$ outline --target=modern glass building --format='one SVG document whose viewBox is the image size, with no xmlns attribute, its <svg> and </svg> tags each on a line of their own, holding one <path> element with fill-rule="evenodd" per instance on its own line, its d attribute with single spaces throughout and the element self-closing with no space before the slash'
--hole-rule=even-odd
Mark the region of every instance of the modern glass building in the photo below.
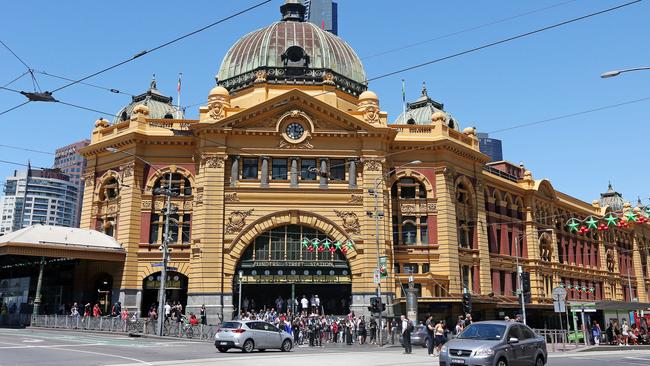
<svg viewBox="0 0 650 366">
<path fill-rule="evenodd" d="M 55 158 L 53 168 L 59 170 L 70 178 L 70 182 L 77 185 L 79 194 L 77 201 L 77 208 L 74 219 L 73 227 L 78 227 L 82 204 L 83 197 L 81 194 L 83 187 L 82 173 L 85 169 L 86 165 L 86 161 L 78 152 L 77 150 L 90 144 L 90 140 L 85 139 L 60 148 L 56 149 L 55 154 Z"/>
<path fill-rule="evenodd" d="M 314 24 L 321 28 L 330 32 L 338 36 L 338 4 L 331 0 L 305 0 L 304 3 L 306 9 L 305 16 L 305 20 Z"/>
<path fill-rule="evenodd" d="M 493 162 L 503 160 L 502 145 L 502 141 L 498 139 L 490 138 L 487 133 L 478 133 L 477 135 L 479 142 L 481 152 L 489 156 Z"/>
<path fill-rule="evenodd" d="M 20 229 L 35 224 L 40 224 L 73 227 L 77 224 L 76 214 L 79 191 L 79 186 L 71 181 L 68 176 L 55 169 L 33 169 L 29 167 L 27 171 L 19 172 L 15 171 L 13 176 L 7 178 L 4 189 L 4 195 L 0 220 L 0 235 Z"/>
</svg>

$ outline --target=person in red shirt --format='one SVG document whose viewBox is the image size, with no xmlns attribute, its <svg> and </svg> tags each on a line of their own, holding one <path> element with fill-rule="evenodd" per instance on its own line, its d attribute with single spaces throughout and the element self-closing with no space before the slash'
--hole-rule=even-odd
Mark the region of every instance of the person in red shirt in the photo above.
<svg viewBox="0 0 650 366">
<path fill-rule="evenodd" d="M 199 320 L 198 319 L 195 315 L 196 314 L 190 313 L 190 317 L 189 321 L 190 325 L 197 325 L 199 324 Z"/>
<path fill-rule="evenodd" d="M 99 303 L 96 303 L 93 308 L 93 316 L 96 317 L 100 317 L 102 314 L 101 310 L 99 306 Z"/>
</svg>

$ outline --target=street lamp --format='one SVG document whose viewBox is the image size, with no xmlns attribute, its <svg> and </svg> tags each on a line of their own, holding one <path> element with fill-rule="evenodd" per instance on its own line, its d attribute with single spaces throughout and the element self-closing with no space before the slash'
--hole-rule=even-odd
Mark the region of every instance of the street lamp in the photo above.
<svg viewBox="0 0 650 366">
<path fill-rule="evenodd" d="M 163 243 L 160 248 L 162 251 L 162 267 L 160 279 L 159 293 L 158 322 L 157 326 L 159 336 L 163 335 L 165 303 L 166 299 L 167 266 L 169 258 L 169 249 L 168 247 L 170 235 L 170 218 L 172 209 L 171 204 L 171 198 L 174 194 L 172 191 L 172 172 L 169 171 L 168 186 L 166 189 L 159 188 L 154 192 L 166 196 L 165 224 L 164 228 Z M 140 160 L 158 171 L 150 162 L 132 153 L 114 148 L 108 146 L 105 150 L 114 153 L 122 153 L 133 157 Z"/>
<path fill-rule="evenodd" d="M 609 78 L 618 76 L 622 73 L 637 71 L 646 70 L 650 70 L 650 67 L 635 67 L 637 68 L 632 68 L 620 70 L 614 70 L 606 72 L 602 74 L 601 73 L 601 78 Z"/>
<path fill-rule="evenodd" d="M 239 293 L 238 308 L 239 320 L 243 319 L 242 318 L 242 307 L 241 309 L 242 303 L 242 284 L 243 270 L 239 270 L 238 274 L 239 278 Z"/>
<path fill-rule="evenodd" d="M 516 260 L 517 280 L 517 287 L 518 295 L 520 302 L 522 313 L 523 323 L 526 324 L 526 314 L 524 293 L 523 289 L 522 274 L 522 269 L 519 264 L 519 244 L 521 240 L 526 234 L 525 233 L 519 235 L 515 237 L 515 256 Z M 553 233 L 555 229 L 543 229 L 539 230 L 533 231 L 537 233 L 544 232 L 549 232 Z"/>
<path fill-rule="evenodd" d="M 414 160 L 412 161 L 392 169 L 388 172 L 375 179 L 375 184 L 373 188 L 368 191 L 374 198 L 374 212 L 371 216 L 375 218 L 376 234 L 376 272 L 379 276 L 377 283 L 376 289 L 379 300 L 379 316 L 378 337 L 379 345 L 382 346 L 382 339 L 381 334 L 383 328 L 382 319 L 381 281 L 380 262 L 379 221 L 384 215 L 384 213 L 379 211 L 378 202 L 378 193 L 377 191 L 379 186 L 384 179 L 398 169 L 408 165 L 413 165 L 420 164 L 421 160 Z"/>
</svg>

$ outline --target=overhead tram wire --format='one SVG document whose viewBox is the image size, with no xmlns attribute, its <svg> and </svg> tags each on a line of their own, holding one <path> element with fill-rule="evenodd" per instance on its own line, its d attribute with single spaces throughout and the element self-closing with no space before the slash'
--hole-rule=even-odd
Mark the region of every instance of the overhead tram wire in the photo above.
<svg viewBox="0 0 650 366">
<path fill-rule="evenodd" d="M 5 43 L 1 40 L 0 39 L 0 44 L 1 44 L 18 60 L 24 65 L 27 70 L 27 71 L 31 76 L 34 89 L 35 90 L 41 91 L 40 85 L 39 85 L 33 72 L 33 69 L 21 58 Z"/>
<path fill-rule="evenodd" d="M 31 152 L 33 152 L 50 155 L 55 155 L 54 153 L 46 151 L 39 150 L 28 148 L 21 147 L 9 145 L 0 144 L 0 148 L 5 148 L 24 151 Z"/>
<path fill-rule="evenodd" d="M 12 111 L 21 107 L 31 102 L 30 100 L 29 100 L 22 103 L 8 109 L 1 112 L 0 111 L 0 116 Z"/>
<path fill-rule="evenodd" d="M 100 89 L 108 91 L 115 94 L 124 94 L 128 95 L 132 97 L 136 95 L 130 93 L 121 91 L 118 89 L 114 88 L 110 88 L 89 83 L 85 82 L 78 82 L 78 84 L 80 84 Z M 35 72 L 48 76 L 59 79 L 73 82 L 76 80 L 65 77 L 49 73 L 45 71 L 42 71 L 34 70 Z"/>
<path fill-rule="evenodd" d="M 366 80 L 366 83 L 398 74 L 408 71 L 416 69 L 436 63 L 488 48 L 509 42 L 559 27 L 576 22 L 620 9 L 632 5 L 639 3 L 644 0 L 635 0 L 599 11 L 591 13 L 564 21 L 540 28 L 524 33 L 486 44 L 463 51 L 439 58 L 404 68 L 377 76 Z"/>
<path fill-rule="evenodd" d="M 577 1 L 578 0 L 569 0 L 544 7 L 531 10 L 526 12 L 503 18 L 471 27 L 449 33 L 417 42 L 375 53 L 367 56 L 361 57 L 362 60 L 365 60 L 388 54 L 414 47 L 431 42 L 470 32 L 476 30 L 480 29 L 530 15 L 561 6 Z"/>
<path fill-rule="evenodd" d="M 106 72 L 137 59 L 143 56 L 151 53 L 198 33 L 231 19 L 257 8 L 272 1 L 273 0 L 266 0 L 261 2 L 235 13 L 191 32 L 178 37 L 172 40 L 154 47 L 148 50 L 144 50 L 120 62 L 78 79 L 53 90 L 53 93 L 82 82 L 88 79 Z"/>
<path fill-rule="evenodd" d="M 36 166 L 29 164 L 14 162 L 15 161 L 0 160 L 0 163 L 15 165 L 19 166 L 30 167 L 41 169 L 52 169 L 50 168 Z"/>
<path fill-rule="evenodd" d="M 23 77 L 28 74 L 29 74 L 29 71 L 26 71 L 19 76 L 10 81 L 2 86 L 3 87 L 7 87 L 9 86 Z"/>
</svg>

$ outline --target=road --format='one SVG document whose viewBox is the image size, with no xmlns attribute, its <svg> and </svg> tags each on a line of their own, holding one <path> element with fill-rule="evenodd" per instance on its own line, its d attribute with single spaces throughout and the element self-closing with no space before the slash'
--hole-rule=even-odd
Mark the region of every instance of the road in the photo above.
<svg viewBox="0 0 650 366">
<path fill-rule="evenodd" d="M 352 366 L 366 365 L 379 366 L 401 365 L 416 366 L 429 366 L 438 364 L 436 359 L 427 356 L 424 349 L 417 348 L 412 355 L 403 355 L 400 348 L 395 347 L 357 346 L 331 345 L 321 348 L 298 347 L 289 353 L 269 351 L 263 353 L 257 352 L 246 354 L 233 350 L 225 354 L 218 353 L 211 343 L 180 339 L 164 340 L 156 338 L 133 338 L 121 335 L 87 333 L 58 330 L 34 329 L 0 329 L 0 366 L 28 365 L 71 366 L 103 365 L 122 366 L 140 366 L 144 365 L 169 366 L 173 365 L 196 366 L 214 365 L 225 366 L 257 365 L 272 366 L 285 366 L 289 364 Z M 650 350 L 628 350 L 619 351 L 566 353 L 555 353 L 550 355 L 548 366 L 587 366 L 614 365 L 629 366 L 650 365 Z"/>
</svg>

